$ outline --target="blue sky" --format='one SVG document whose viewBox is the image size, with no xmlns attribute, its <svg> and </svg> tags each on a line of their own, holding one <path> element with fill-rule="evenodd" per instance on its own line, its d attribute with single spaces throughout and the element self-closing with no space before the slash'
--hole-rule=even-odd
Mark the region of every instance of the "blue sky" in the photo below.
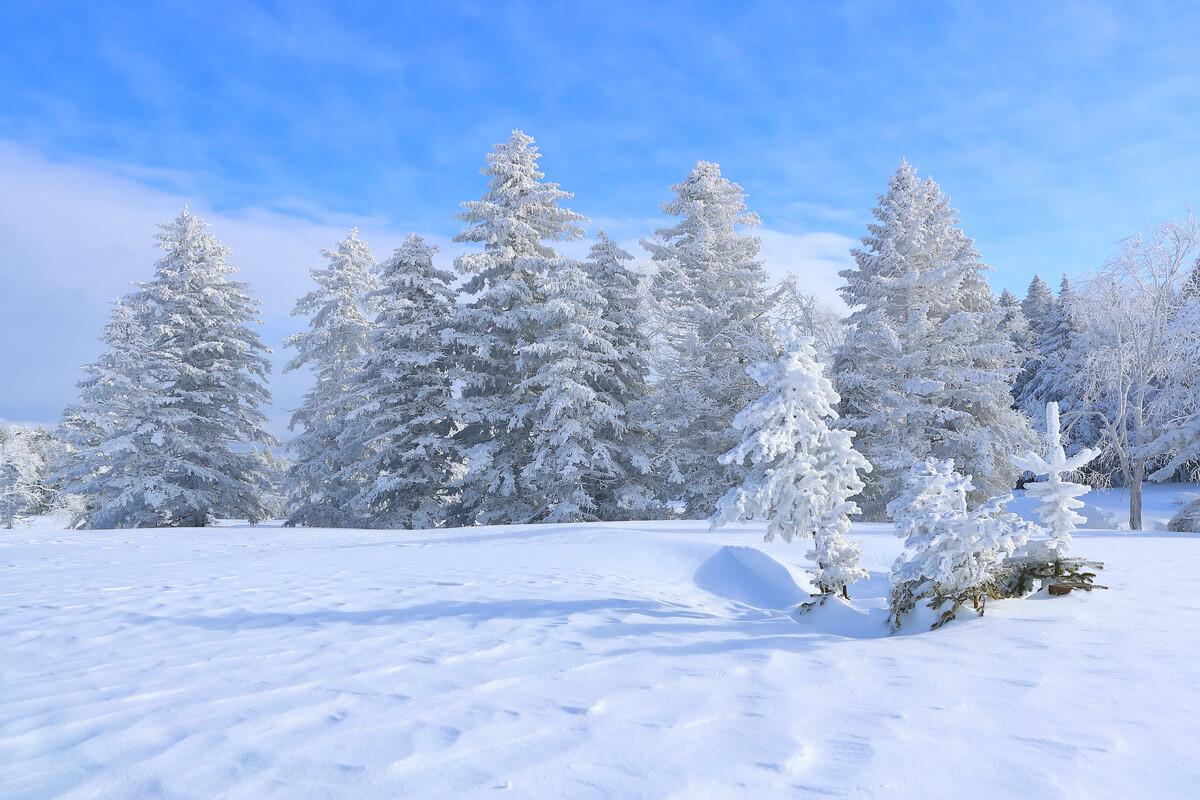
<svg viewBox="0 0 1200 800">
<path fill-rule="evenodd" d="M 410 228 L 448 243 L 459 201 L 480 195 L 483 153 L 517 126 L 539 139 L 548 176 L 577 194 L 573 206 L 630 243 L 658 225 L 659 205 L 696 159 L 714 160 L 747 190 L 763 224 L 769 266 L 801 271 L 824 293 L 901 155 L 941 182 L 994 272 L 993 286 L 1023 289 L 1034 272 L 1078 274 L 1103 260 L 1118 239 L 1156 221 L 1181 215 L 1200 195 L 1200 9 L 1195 3 L 630 3 L 610 2 L 472 3 L 66 3 L 9 1 L 0 5 L 0 269 L 10 290 L 0 300 L 0 337 L 18 344 L 0 352 L 0 418 L 50 421 L 70 398 L 78 364 L 93 357 L 107 302 L 152 269 L 152 226 L 187 202 L 211 218 L 264 300 L 265 337 L 275 344 L 298 323 L 287 314 L 321 248 L 357 223 L 381 255 Z M 280 405 L 292 405 L 304 382 L 295 376 L 277 383 Z"/>
</svg>

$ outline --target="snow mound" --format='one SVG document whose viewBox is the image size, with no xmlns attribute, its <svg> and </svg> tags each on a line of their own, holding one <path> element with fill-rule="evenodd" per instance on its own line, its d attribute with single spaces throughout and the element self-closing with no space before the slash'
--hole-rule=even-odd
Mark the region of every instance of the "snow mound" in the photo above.
<svg viewBox="0 0 1200 800">
<path fill-rule="evenodd" d="M 1078 513 L 1085 518 L 1080 527 L 1084 529 L 1103 530 L 1120 530 L 1128 527 L 1126 522 L 1122 520 L 1121 516 L 1113 510 L 1104 508 L 1091 503 L 1085 503 Z"/>
<path fill-rule="evenodd" d="M 807 599 L 809 595 L 797 586 L 788 568 L 756 548 L 737 546 L 724 546 L 719 549 L 698 568 L 694 577 L 696 585 L 711 594 L 755 608 L 777 610 L 790 608 Z"/>
</svg>

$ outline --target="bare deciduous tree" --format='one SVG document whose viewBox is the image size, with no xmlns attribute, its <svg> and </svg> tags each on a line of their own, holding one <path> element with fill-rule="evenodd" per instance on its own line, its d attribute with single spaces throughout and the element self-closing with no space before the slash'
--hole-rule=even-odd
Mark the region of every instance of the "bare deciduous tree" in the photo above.
<svg viewBox="0 0 1200 800">
<path fill-rule="evenodd" d="M 1170 460 L 1158 444 L 1176 421 L 1178 374 L 1177 321 L 1184 303 L 1182 290 L 1200 235 L 1200 225 L 1190 212 L 1182 221 L 1161 223 L 1147 232 L 1122 241 L 1116 254 L 1084 285 L 1079 301 L 1085 325 L 1082 366 L 1078 376 L 1081 407 L 1072 412 L 1071 425 L 1089 417 L 1099 431 L 1102 455 L 1117 467 L 1130 493 L 1129 526 L 1134 530 L 1142 528 L 1142 483 L 1150 472 Z"/>
</svg>

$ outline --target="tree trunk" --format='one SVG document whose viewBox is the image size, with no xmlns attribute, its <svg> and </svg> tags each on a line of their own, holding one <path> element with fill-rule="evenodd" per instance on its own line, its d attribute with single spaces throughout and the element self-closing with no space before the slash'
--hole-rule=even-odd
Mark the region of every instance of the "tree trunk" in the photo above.
<svg viewBox="0 0 1200 800">
<path fill-rule="evenodd" d="M 1142 530 L 1142 486 L 1145 468 L 1143 464 L 1139 463 L 1134 466 L 1132 478 L 1129 487 L 1130 496 L 1129 517 L 1130 530 Z"/>
</svg>

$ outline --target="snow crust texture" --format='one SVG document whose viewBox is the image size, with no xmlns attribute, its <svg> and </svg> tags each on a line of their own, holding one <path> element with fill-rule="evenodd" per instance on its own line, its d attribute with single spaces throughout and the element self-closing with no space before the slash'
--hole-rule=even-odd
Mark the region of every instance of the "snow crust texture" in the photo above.
<svg viewBox="0 0 1200 800">
<path fill-rule="evenodd" d="M 707 531 L 704 523 L 597 523 L 421 532 L 236 528 L 87 532 L 20 529 L 0 539 L 0 791 L 4 798 L 221 798 L 398 797 L 658 798 L 867 796 L 872 797 L 1192 797 L 1200 795 L 1195 709 L 1200 703 L 1200 638 L 1192 635 L 1200 607 L 1193 575 L 1200 539 L 1180 534 L 1079 531 L 1076 548 L 1108 563 L 1102 579 L 1110 591 L 995 603 L 983 619 L 960 620 L 939 631 L 886 636 L 887 569 L 900 545 L 888 526 L 856 525 L 870 579 L 858 582 L 853 607 L 834 600 L 795 621 L 788 606 L 811 590 L 802 547 L 761 543 L 761 525 Z"/>
</svg>

